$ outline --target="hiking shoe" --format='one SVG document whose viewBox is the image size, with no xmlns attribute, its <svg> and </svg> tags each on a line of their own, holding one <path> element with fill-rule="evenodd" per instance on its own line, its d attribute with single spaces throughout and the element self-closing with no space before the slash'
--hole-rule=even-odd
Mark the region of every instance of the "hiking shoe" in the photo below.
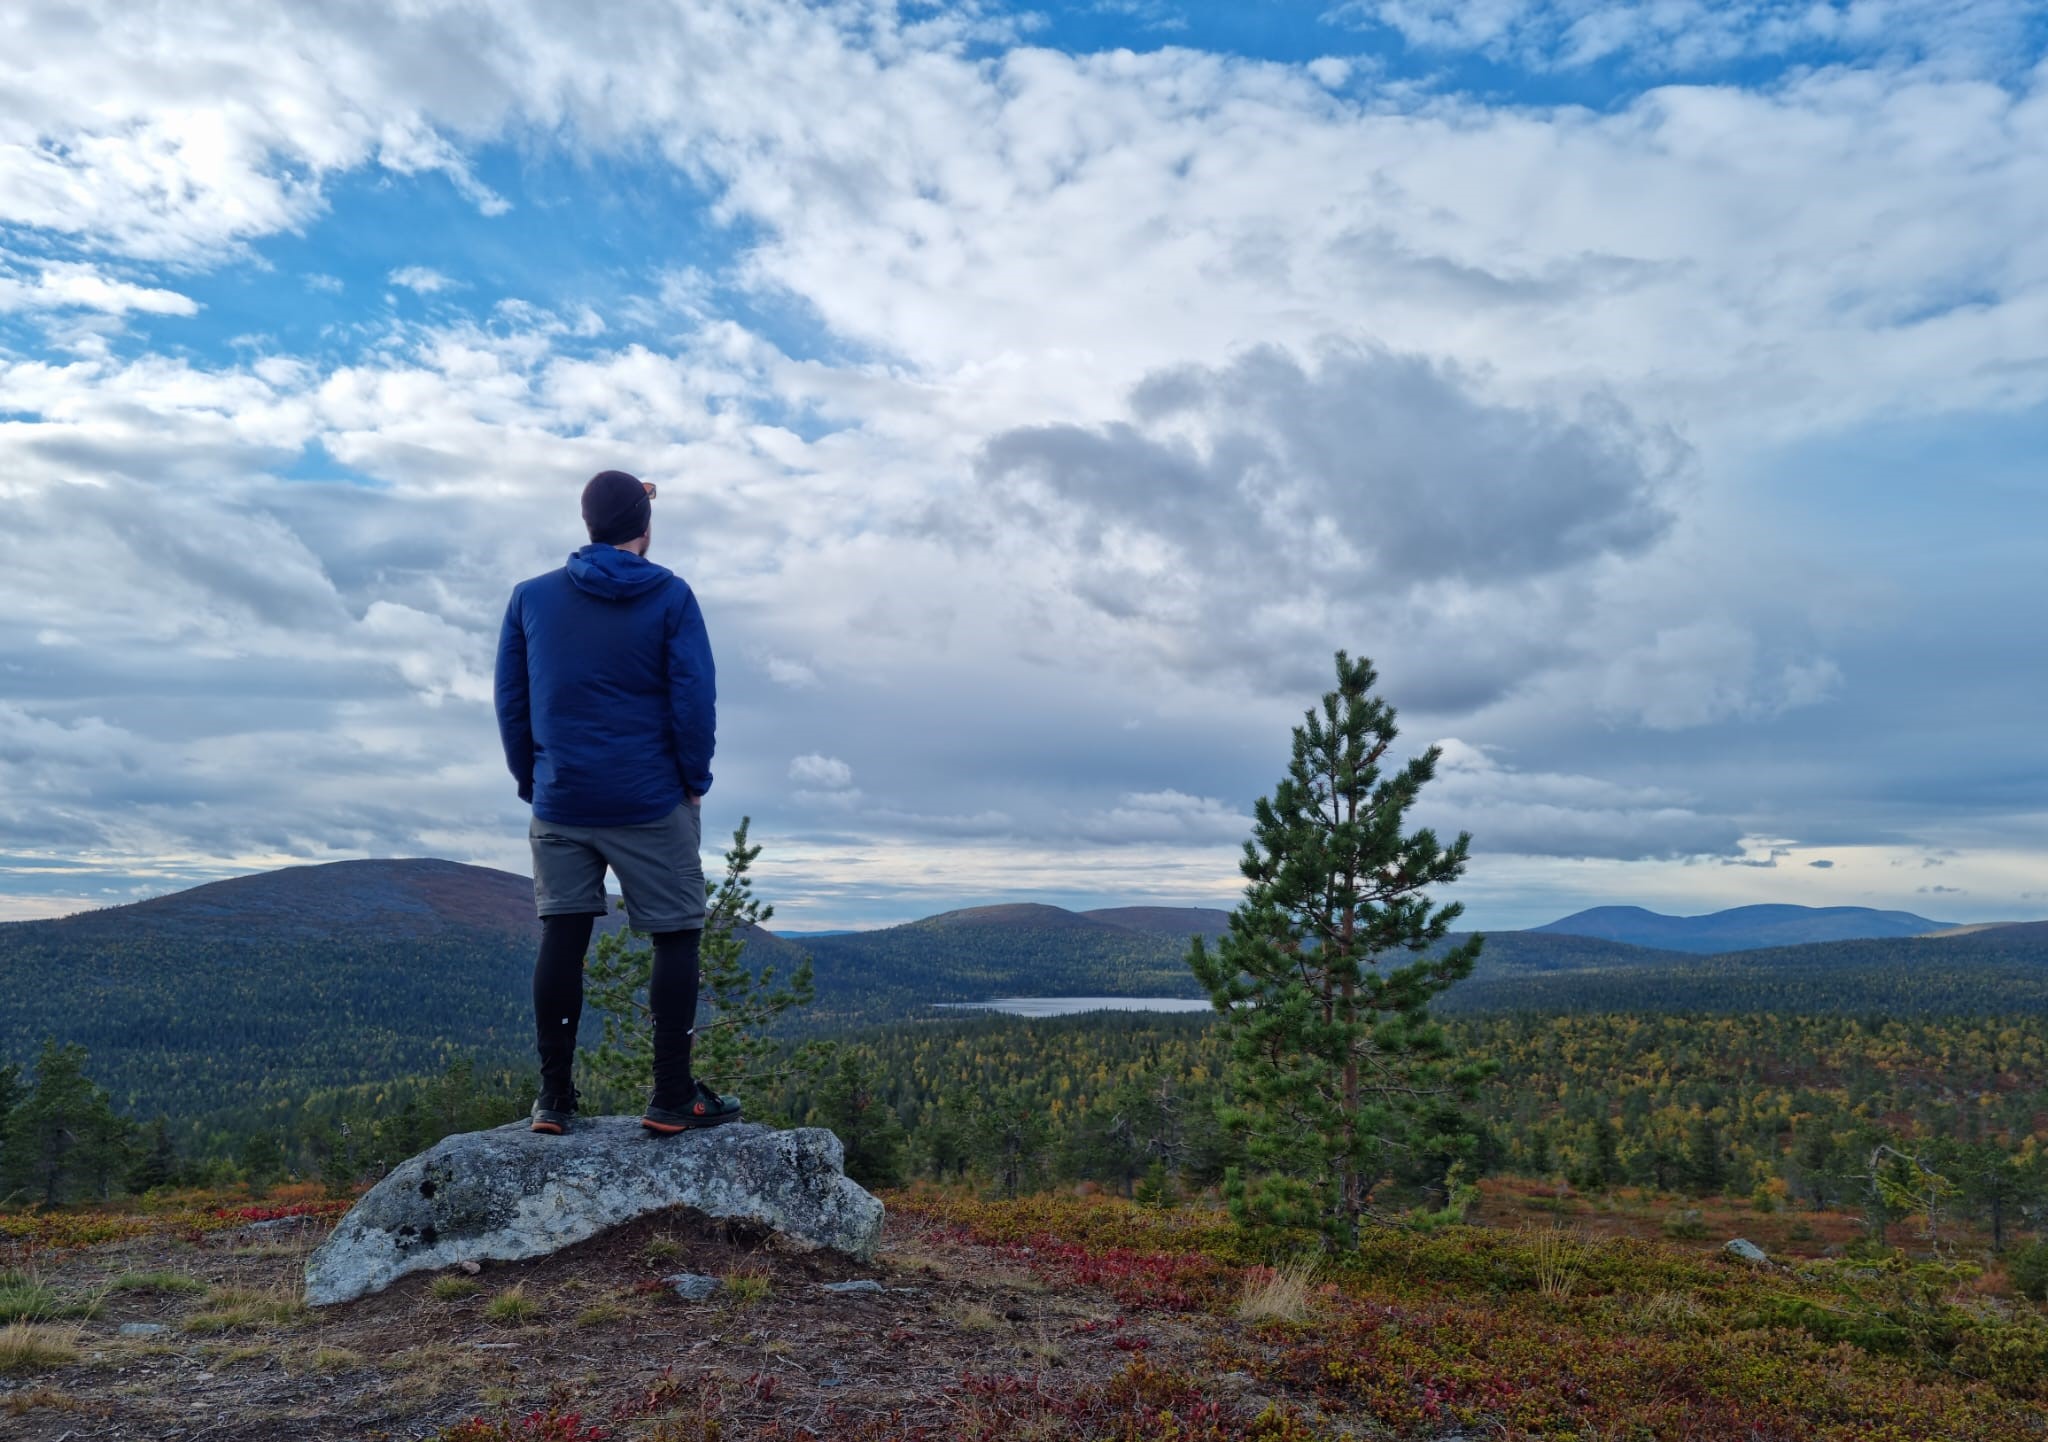
<svg viewBox="0 0 2048 1442">
<path fill-rule="evenodd" d="M 740 1119 L 741 1107 L 739 1098 L 718 1094 L 699 1078 L 693 1084 L 693 1091 L 679 1108 L 667 1108 L 650 1103 L 643 1114 L 641 1125 L 651 1132 L 662 1135 L 671 1135 L 684 1130 L 713 1126 Z"/>
<path fill-rule="evenodd" d="M 569 1130 L 576 1108 L 576 1098 L 573 1093 L 566 1097 L 543 1093 L 533 1104 L 530 1131 L 559 1135 Z"/>
</svg>

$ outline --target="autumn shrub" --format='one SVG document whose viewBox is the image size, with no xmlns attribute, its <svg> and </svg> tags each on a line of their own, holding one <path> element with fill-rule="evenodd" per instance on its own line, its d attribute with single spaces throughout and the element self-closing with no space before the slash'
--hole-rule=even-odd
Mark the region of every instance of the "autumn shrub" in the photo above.
<svg viewBox="0 0 2048 1442">
<path fill-rule="evenodd" d="M 1925 1329 L 1917 1329 L 1894 1317 L 1870 1309 L 1846 1308 L 1834 1302 L 1791 1295 L 1768 1298 L 1746 1320 L 1755 1326 L 1802 1330 L 1822 1342 L 1846 1342 L 1867 1353 L 1905 1357 L 1912 1355 L 1924 1340 Z"/>
<path fill-rule="evenodd" d="M 139 1210 L 158 1214 L 185 1213 L 250 1201 L 252 1195 L 250 1187 L 245 1182 L 215 1187 L 155 1187 L 132 1201 Z"/>
<path fill-rule="evenodd" d="M 238 1226 L 261 1222 L 305 1218 L 314 1219 L 337 1218 L 349 1210 L 352 1203 L 345 1199 L 318 1201 L 267 1202 L 209 1209 L 210 1219 L 219 1226 Z"/>
<path fill-rule="evenodd" d="M 32 1208 L 18 1212 L 0 1213 L 0 1237 L 14 1242 L 30 1252 L 42 1249 L 69 1249 L 125 1240 L 157 1231 L 159 1224 L 147 1217 L 128 1213 L 91 1211 L 48 1211 Z"/>
<path fill-rule="evenodd" d="M 265 1200 L 273 1206 L 287 1206 L 330 1201 L 325 1184 L 318 1181 L 298 1181 L 278 1184 L 270 1189 Z"/>
<path fill-rule="evenodd" d="M 2048 1393 L 2048 1327 L 2038 1318 L 2025 1318 L 2011 1324 L 1980 1317 L 1958 1331 L 1950 1361 L 1956 1372 L 1988 1383 L 2013 1396 L 2040 1397 Z"/>
<path fill-rule="evenodd" d="M 2029 1310 L 2015 1316 L 1955 1302 L 1959 1289 L 1979 1275 L 1975 1265 L 1951 1261 L 1914 1261 L 1894 1249 L 1870 1264 L 1846 1265 L 1816 1271 L 1827 1290 L 1804 1296 L 1772 1294 L 1741 1321 L 1800 1330 L 1822 1342 L 1847 1343 L 1869 1354 L 1904 1359 L 1924 1374 L 1948 1373 L 1984 1382 L 2013 1397 L 2048 1399 L 2048 1321 Z"/>
</svg>

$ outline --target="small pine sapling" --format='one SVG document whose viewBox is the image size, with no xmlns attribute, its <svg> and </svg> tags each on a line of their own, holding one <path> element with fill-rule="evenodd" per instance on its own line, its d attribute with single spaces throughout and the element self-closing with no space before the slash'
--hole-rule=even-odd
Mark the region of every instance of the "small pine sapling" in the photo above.
<svg viewBox="0 0 2048 1442">
<path fill-rule="evenodd" d="M 785 983 L 778 985 L 773 963 L 753 969 L 747 961 L 747 937 L 773 916 L 773 908 L 754 895 L 749 872 L 762 847 L 748 842 L 750 818 L 743 818 L 724 857 L 724 873 L 709 899 L 700 950 L 699 1005 L 691 1060 L 693 1073 L 720 1090 L 739 1092 L 751 1118 L 764 1120 L 758 1099 L 772 1082 L 815 1082 L 836 1049 L 831 1042 L 805 1041 L 786 1052 L 767 1031 L 776 1018 L 815 999 L 812 961 L 803 954 Z M 586 970 L 586 998 L 603 1020 L 600 1045 L 583 1052 L 584 1073 L 601 1087 L 624 1092 L 645 1086 L 653 1068 L 653 1027 L 647 992 L 652 973 L 653 949 L 643 933 L 628 931 L 600 936 Z"/>
</svg>

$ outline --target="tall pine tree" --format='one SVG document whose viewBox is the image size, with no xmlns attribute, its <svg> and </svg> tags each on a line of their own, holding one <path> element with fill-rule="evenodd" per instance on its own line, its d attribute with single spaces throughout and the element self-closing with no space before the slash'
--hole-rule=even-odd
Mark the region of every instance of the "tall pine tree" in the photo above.
<svg viewBox="0 0 2048 1442">
<path fill-rule="evenodd" d="M 1426 1144 L 1434 1145 L 1445 1101 L 1465 1099 L 1486 1068 L 1454 1060 L 1443 1031 L 1426 1010 L 1431 998 L 1472 972 L 1481 938 L 1432 954 L 1463 907 L 1431 904 L 1424 890 L 1456 879 L 1467 864 L 1468 834 L 1445 847 L 1428 828 L 1404 831 L 1405 818 L 1440 757 L 1434 746 L 1396 770 L 1385 768 L 1396 733 L 1394 708 L 1372 693 L 1377 677 L 1370 661 L 1336 654 L 1337 685 L 1294 731 L 1289 769 L 1269 798 L 1259 798 L 1241 866 L 1249 884 L 1213 954 L 1197 937 L 1188 962 L 1222 1016 L 1229 1060 L 1220 1117 L 1245 1139 L 1246 1164 L 1227 1171 L 1224 1190 L 1235 1219 L 1249 1230 L 1307 1227 L 1332 1251 L 1354 1247 L 1374 1189 Z"/>
</svg>

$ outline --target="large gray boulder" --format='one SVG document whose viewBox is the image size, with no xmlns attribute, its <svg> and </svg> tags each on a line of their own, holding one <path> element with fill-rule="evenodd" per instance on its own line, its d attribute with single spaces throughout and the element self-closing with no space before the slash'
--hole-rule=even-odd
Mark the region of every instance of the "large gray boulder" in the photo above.
<svg viewBox="0 0 2048 1442">
<path fill-rule="evenodd" d="M 451 1136 L 396 1168 L 356 1204 L 307 1263 L 305 1298 L 312 1306 L 345 1302 L 382 1289 L 404 1274 L 482 1260 L 519 1260 L 547 1254 L 635 1218 L 682 1204 L 715 1217 L 758 1221 L 802 1243 L 871 1259 L 881 1231 L 883 1203 L 844 1175 L 842 1143 L 831 1131 L 819 1128 L 776 1129 L 759 1123 L 735 1122 L 669 1137 L 653 1137 L 630 1116 L 580 1117 L 566 1136 L 533 1133 L 524 1119 L 495 1129 Z"/>
</svg>

